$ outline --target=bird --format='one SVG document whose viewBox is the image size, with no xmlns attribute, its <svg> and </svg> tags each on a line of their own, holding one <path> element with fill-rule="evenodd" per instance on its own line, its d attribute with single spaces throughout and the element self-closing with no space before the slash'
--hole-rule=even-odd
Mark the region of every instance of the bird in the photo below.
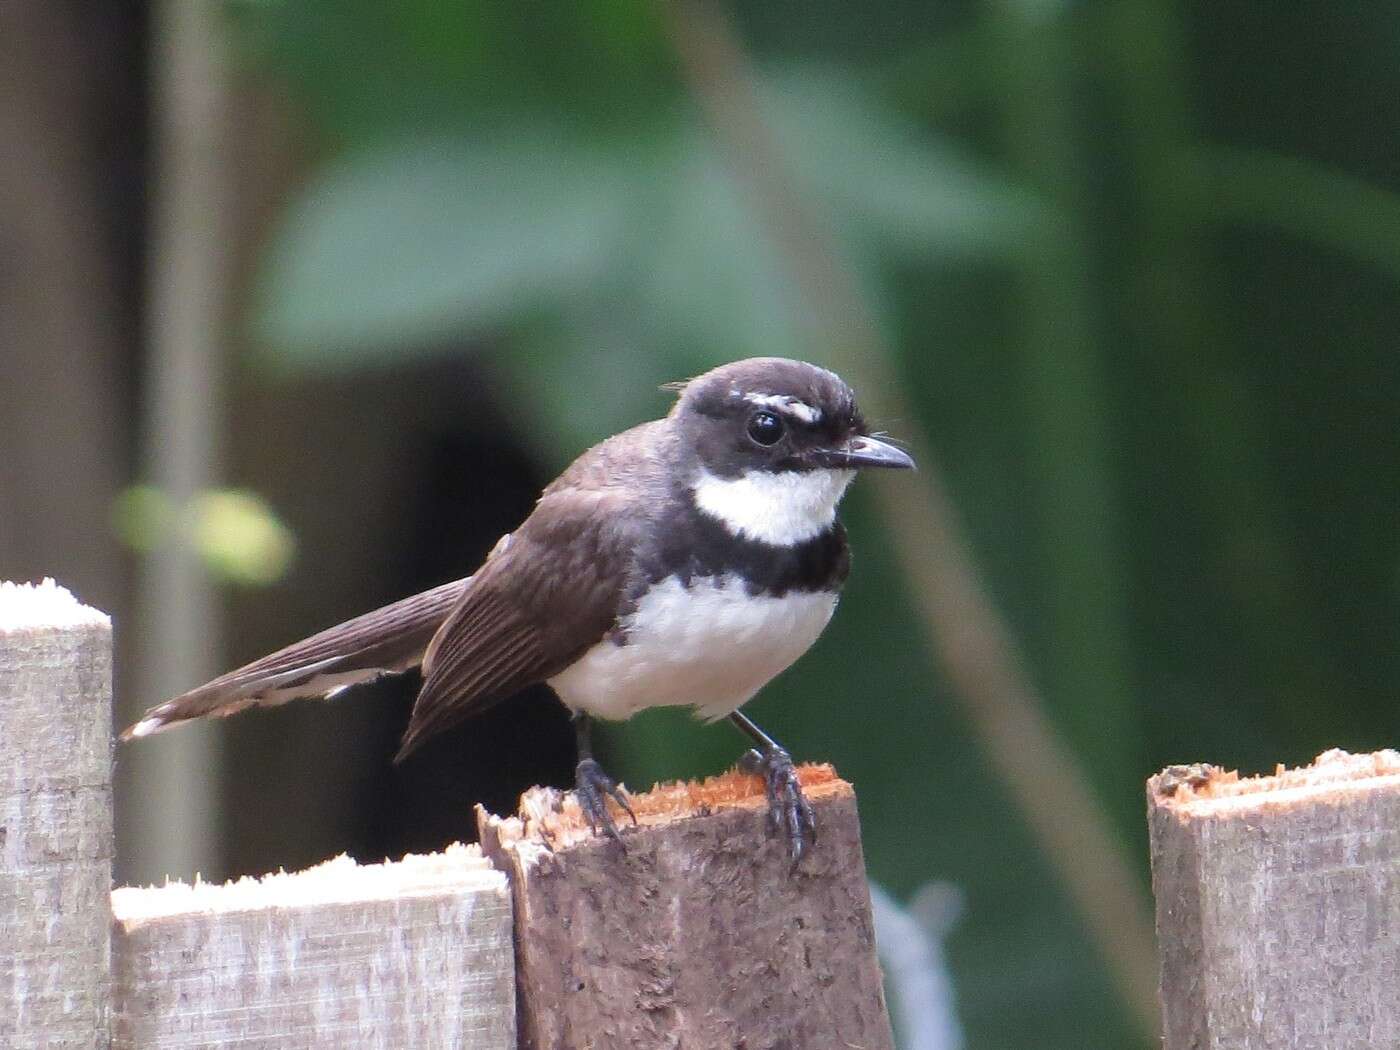
<svg viewBox="0 0 1400 1050">
<path fill-rule="evenodd" d="M 836 509 L 858 470 L 914 468 L 910 454 L 869 429 L 849 384 L 827 368 L 786 358 L 762 357 L 731 362 L 668 388 L 677 396 L 667 415 L 620 432 L 585 451 L 545 488 L 525 521 L 498 541 L 475 573 L 354 618 L 249 663 L 150 709 L 122 733 L 123 740 L 145 737 L 182 722 L 305 698 L 333 698 L 355 685 L 420 667 L 423 681 L 394 762 L 403 761 L 429 739 L 538 683 L 548 683 L 572 717 L 577 745 L 575 797 L 593 832 L 622 841 L 607 801 L 637 822 L 624 790 L 601 768 L 592 751 L 593 721 L 620 720 L 658 706 L 688 706 L 704 721 L 730 720 L 749 740 L 739 768 L 763 777 L 769 834 L 784 838 L 793 868 L 816 840 L 817 828 L 790 754 L 739 709 L 812 646 L 830 621 L 850 566 L 848 540 Z"/>
</svg>

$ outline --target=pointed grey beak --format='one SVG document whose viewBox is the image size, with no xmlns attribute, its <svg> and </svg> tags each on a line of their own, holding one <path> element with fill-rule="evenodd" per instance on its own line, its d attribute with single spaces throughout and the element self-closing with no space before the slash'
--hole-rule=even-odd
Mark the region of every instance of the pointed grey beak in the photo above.
<svg viewBox="0 0 1400 1050">
<path fill-rule="evenodd" d="M 819 466 L 842 469 L 852 469 L 872 467 L 903 469 L 912 469 L 916 467 L 915 461 L 907 453 L 891 444 L 870 436 L 856 436 L 844 447 L 817 450 L 812 456 Z"/>
</svg>

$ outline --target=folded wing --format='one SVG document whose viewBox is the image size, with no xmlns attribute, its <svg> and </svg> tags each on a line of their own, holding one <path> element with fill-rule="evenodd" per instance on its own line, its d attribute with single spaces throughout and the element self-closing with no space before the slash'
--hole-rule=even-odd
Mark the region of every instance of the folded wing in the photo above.
<svg viewBox="0 0 1400 1050">
<path fill-rule="evenodd" d="M 627 588 L 634 544 L 629 516 L 619 512 L 626 495 L 613 488 L 586 492 L 557 488 L 545 494 L 535 512 L 483 566 L 429 646 L 423 662 L 424 681 L 396 760 L 400 761 L 428 739 L 531 685 L 549 680 L 603 638 L 614 625 Z"/>
</svg>

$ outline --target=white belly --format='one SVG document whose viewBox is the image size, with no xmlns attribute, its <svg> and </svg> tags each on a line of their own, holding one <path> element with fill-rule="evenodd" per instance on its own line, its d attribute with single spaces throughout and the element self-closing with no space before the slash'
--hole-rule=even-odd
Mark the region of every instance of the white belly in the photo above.
<svg viewBox="0 0 1400 1050">
<path fill-rule="evenodd" d="M 780 598 L 748 596 L 742 580 L 732 577 L 694 579 L 688 589 L 674 576 L 648 590 L 625 623 L 627 643 L 620 645 L 605 639 L 548 682 L 568 707 L 603 719 L 623 719 L 652 706 L 694 705 L 700 718 L 717 719 L 735 710 L 806 651 L 825 628 L 834 610 L 837 594 L 792 592 Z"/>
</svg>

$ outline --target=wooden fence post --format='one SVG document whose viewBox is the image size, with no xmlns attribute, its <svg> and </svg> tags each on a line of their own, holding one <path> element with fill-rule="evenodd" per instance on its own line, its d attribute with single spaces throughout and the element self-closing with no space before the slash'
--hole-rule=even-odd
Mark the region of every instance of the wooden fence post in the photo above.
<svg viewBox="0 0 1400 1050">
<path fill-rule="evenodd" d="M 631 799 L 641 826 L 633 831 L 624 821 L 624 846 L 591 833 L 571 796 L 536 788 L 523 796 L 520 816 L 503 820 L 478 811 L 484 849 L 511 874 L 515 903 L 521 1050 L 591 1047 L 619 1050 L 838 1047 L 891 1050 L 892 1038 L 880 981 L 853 791 L 827 767 L 806 766 L 799 770 L 821 837 L 791 875 L 783 841 L 766 835 L 766 805 L 758 778 L 733 772 L 701 783 L 665 786 Z"/>
<path fill-rule="evenodd" d="M 0 949 L 0 1047 L 107 1047 L 108 1038 L 110 893 L 112 848 L 111 737 L 111 632 L 108 617 L 82 605 L 50 579 L 37 586 L 0 583 L 0 926 L 5 942 Z"/>
<path fill-rule="evenodd" d="M 431 856 L 409 856 L 396 863 L 360 866 L 344 856 L 305 871 L 219 885 L 202 884 L 120 889 L 114 892 L 114 1050 L 287 1047 L 351 1050 L 418 1048 L 515 1050 L 514 962 L 509 892 L 502 874 L 492 869 L 475 846 L 455 846 Z"/>
<path fill-rule="evenodd" d="M 1161 974 L 1165 1050 L 1369 1050 L 1400 1045 L 1400 752 L 1354 756 L 1331 750 L 1305 768 L 1244 780 L 1209 766 L 1172 767 L 1148 780 L 1148 802 Z"/>
</svg>

